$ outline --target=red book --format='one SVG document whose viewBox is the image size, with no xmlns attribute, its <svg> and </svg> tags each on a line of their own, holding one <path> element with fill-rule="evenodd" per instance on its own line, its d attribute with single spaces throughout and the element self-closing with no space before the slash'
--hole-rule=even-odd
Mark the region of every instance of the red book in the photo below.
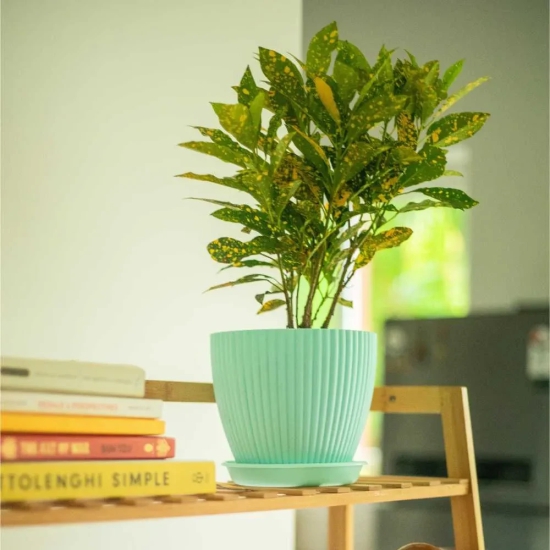
<svg viewBox="0 0 550 550">
<path fill-rule="evenodd" d="M 5 462 L 79 460 L 151 459 L 173 458 L 175 454 L 175 438 L 148 436 L 79 436 L 16 434 L 5 434 L 0 437 L 1 459 Z"/>
</svg>

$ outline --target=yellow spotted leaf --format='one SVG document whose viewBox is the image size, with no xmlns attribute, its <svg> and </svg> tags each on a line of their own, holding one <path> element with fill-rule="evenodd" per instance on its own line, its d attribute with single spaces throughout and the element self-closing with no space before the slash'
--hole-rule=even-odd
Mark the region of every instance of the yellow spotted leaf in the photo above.
<svg viewBox="0 0 550 550">
<path fill-rule="evenodd" d="M 238 223 L 265 236 L 272 236 L 277 229 L 271 225 L 267 214 L 255 209 L 248 205 L 238 205 L 238 207 L 233 206 L 229 207 L 225 207 L 215 211 L 211 215 L 216 218 L 227 222 Z"/>
<path fill-rule="evenodd" d="M 259 48 L 259 54 L 260 64 L 263 72 L 273 87 L 281 94 L 288 99 L 300 105 L 305 105 L 305 91 L 303 85 L 303 79 L 299 70 L 287 57 L 273 50 L 269 50 L 264 48 Z"/>
<path fill-rule="evenodd" d="M 454 82 L 461 72 L 464 64 L 464 60 L 462 59 L 450 66 L 445 72 L 442 78 L 442 90 L 447 91 L 452 84 Z"/>
<path fill-rule="evenodd" d="M 317 76 L 326 74 L 330 65 L 332 52 L 335 50 L 338 44 L 338 31 L 336 22 L 332 22 L 317 33 L 311 40 L 308 47 L 306 59 L 307 72 L 312 76 Z"/>
<path fill-rule="evenodd" d="M 458 101 L 473 90 L 490 79 L 487 77 L 481 77 L 475 81 L 468 84 L 460 90 L 446 99 L 438 110 L 436 111 L 435 116 L 439 116 L 456 104 L 457 100 Z"/>
<path fill-rule="evenodd" d="M 365 142 L 355 142 L 348 147 L 344 156 L 338 165 L 335 171 L 335 184 L 337 187 L 342 183 L 351 179 L 367 166 L 370 161 L 375 157 L 375 149 L 370 145 Z"/>
<path fill-rule="evenodd" d="M 397 115 L 403 108 L 407 100 L 407 96 L 395 96 L 388 94 L 383 94 L 374 97 L 361 103 L 351 114 L 348 124 L 348 134 L 351 140 L 355 140 L 359 136 L 367 131 L 378 123 L 385 120 L 388 121 Z"/>
<path fill-rule="evenodd" d="M 254 149 L 257 142 L 257 132 L 255 128 L 253 118 L 250 111 L 247 106 L 240 104 L 230 104 L 212 103 L 212 107 L 218 116 L 220 124 L 225 130 L 236 138 L 241 144 L 250 149 Z"/>
<path fill-rule="evenodd" d="M 406 167 L 400 178 L 398 186 L 401 188 L 414 186 L 420 183 L 433 180 L 443 176 L 445 171 L 446 161 L 445 151 L 440 148 L 429 145 L 425 145 L 419 154 L 422 159 L 420 162 L 414 162 Z"/>
<path fill-rule="evenodd" d="M 213 143 L 194 141 L 179 144 L 179 146 L 213 156 L 225 162 L 234 164 L 242 167 L 246 167 L 251 158 L 249 153 L 245 154 L 232 148 Z"/>
<path fill-rule="evenodd" d="M 385 249 L 396 247 L 398 246 L 408 239 L 412 234 L 412 229 L 405 227 L 396 227 L 367 238 L 360 248 L 360 252 L 355 263 L 355 270 L 359 269 L 367 265 L 373 258 L 376 252 Z"/>
<path fill-rule="evenodd" d="M 481 129 L 490 116 L 488 113 L 470 112 L 464 112 L 449 115 L 433 123 L 427 130 L 427 142 L 436 147 L 446 147 L 462 141 L 471 137 Z"/>
<path fill-rule="evenodd" d="M 307 160 L 321 172 L 324 176 L 328 176 L 330 167 L 329 161 L 321 146 L 315 141 L 304 133 L 299 128 L 295 127 L 293 129 L 295 133 L 293 140 L 293 142 L 302 153 Z"/>
<path fill-rule="evenodd" d="M 314 80 L 315 86 L 320 99 L 323 105 L 333 120 L 340 124 L 341 120 L 340 114 L 337 106 L 335 100 L 333 92 L 330 86 L 321 78 L 315 76 Z"/>
<path fill-rule="evenodd" d="M 277 309 L 286 305 L 286 301 L 279 299 L 274 299 L 263 303 L 261 307 L 258 311 L 257 313 L 259 314 L 263 313 Z"/>
<path fill-rule="evenodd" d="M 474 200 L 461 190 L 451 188 L 432 187 L 428 188 L 424 188 L 416 189 L 415 192 L 418 192 L 442 202 L 442 206 L 448 206 L 453 208 L 462 210 L 469 209 L 477 205 L 478 201 Z"/>
<path fill-rule="evenodd" d="M 242 78 L 240 84 L 237 88 L 238 98 L 239 103 L 246 105 L 250 105 L 251 101 L 256 97 L 259 90 L 254 79 L 249 66 L 248 65 Z"/>
<path fill-rule="evenodd" d="M 278 249 L 278 244 L 276 240 L 266 237 L 261 236 L 247 242 L 243 242 L 229 237 L 223 237 L 208 244 L 207 249 L 213 259 L 219 263 L 233 264 L 241 260 L 246 257 L 256 255 L 262 252 L 273 253 Z"/>
</svg>

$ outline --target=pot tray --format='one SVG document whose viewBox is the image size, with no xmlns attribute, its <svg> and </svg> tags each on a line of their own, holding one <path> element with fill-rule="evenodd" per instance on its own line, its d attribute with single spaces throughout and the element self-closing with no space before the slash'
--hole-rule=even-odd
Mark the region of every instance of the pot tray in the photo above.
<svg viewBox="0 0 550 550">
<path fill-rule="evenodd" d="M 292 487 L 333 486 L 348 485 L 354 483 L 359 477 L 362 467 L 367 463 L 363 462 L 295 464 L 248 464 L 229 461 L 223 464 L 228 470 L 232 480 L 236 484 L 253 487 Z"/>
</svg>

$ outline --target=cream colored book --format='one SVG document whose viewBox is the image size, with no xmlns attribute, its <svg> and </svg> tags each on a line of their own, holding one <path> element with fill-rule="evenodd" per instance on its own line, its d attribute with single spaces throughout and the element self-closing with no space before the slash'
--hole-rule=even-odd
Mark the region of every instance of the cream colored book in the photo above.
<svg viewBox="0 0 550 550">
<path fill-rule="evenodd" d="M 106 396 L 97 396 L 77 394 L 70 394 L 16 391 L 4 389 L 1 393 L 0 408 L 1 412 L 15 412 L 63 415 L 102 416 L 137 418 L 161 418 L 163 401 L 152 399 Z"/>
<path fill-rule="evenodd" d="M 145 393 L 145 371 L 139 367 L 129 365 L 109 364 L 74 361 L 66 361 L 2 356 L 1 361 L 1 370 L 0 383 L 3 390 L 35 391 L 61 393 L 132 397 L 143 397 Z"/>
</svg>

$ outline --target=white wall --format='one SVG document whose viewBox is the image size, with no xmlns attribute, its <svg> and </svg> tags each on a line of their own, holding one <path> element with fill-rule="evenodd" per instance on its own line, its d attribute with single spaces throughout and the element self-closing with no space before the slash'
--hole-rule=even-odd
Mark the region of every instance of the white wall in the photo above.
<svg viewBox="0 0 550 550">
<path fill-rule="evenodd" d="M 234 101 L 232 89 L 259 44 L 297 53 L 301 47 L 301 0 L 260 1 L 256 0 L 195 1 L 187 0 L 4 0 L 2 7 L 2 143 L 2 354 L 133 363 L 145 367 L 150 378 L 210 381 L 208 334 L 222 329 L 283 326 L 280 314 L 256 318 L 253 287 L 202 294 L 208 286 L 224 280 L 207 254 L 205 244 L 228 231 L 224 224 L 207 216 L 211 209 L 202 203 L 183 201 L 182 197 L 213 194 L 210 184 L 174 179 L 174 175 L 189 170 L 223 173 L 228 167 L 175 145 L 197 136 L 188 126 L 215 124 L 208 101 Z M 166 549 L 289 549 L 293 543 L 293 514 L 286 512 L 265 514 L 1 531 L 3 549 L 33 548 L 37 550 L 117 548 L 143 550 L 157 546 Z M 167 407 L 168 432 L 179 438 L 178 458 L 211 458 L 219 462 L 231 458 L 213 405 L 171 405 Z"/>
<path fill-rule="evenodd" d="M 440 59 L 444 67 L 461 58 L 466 58 L 465 68 L 457 86 L 486 75 L 493 79 L 456 105 L 457 110 L 478 110 L 492 113 L 491 119 L 481 133 L 470 141 L 472 159 L 470 179 L 472 193 L 480 203 L 471 213 L 471 303 L 474 310 L 511 307 L 520 302 L 549 301 L 549 171 L 548 32 L 549 10 L 547 0 L 425 0 L 413 2 L 409 0 L 304 0 L 304 39 L 306 45 L 314 32 L 331 20 L 338 20 L 341 35 L 355 43 L 374 60 L 381 45 L 409 49 L 421 60 Z"/>
</svg>

